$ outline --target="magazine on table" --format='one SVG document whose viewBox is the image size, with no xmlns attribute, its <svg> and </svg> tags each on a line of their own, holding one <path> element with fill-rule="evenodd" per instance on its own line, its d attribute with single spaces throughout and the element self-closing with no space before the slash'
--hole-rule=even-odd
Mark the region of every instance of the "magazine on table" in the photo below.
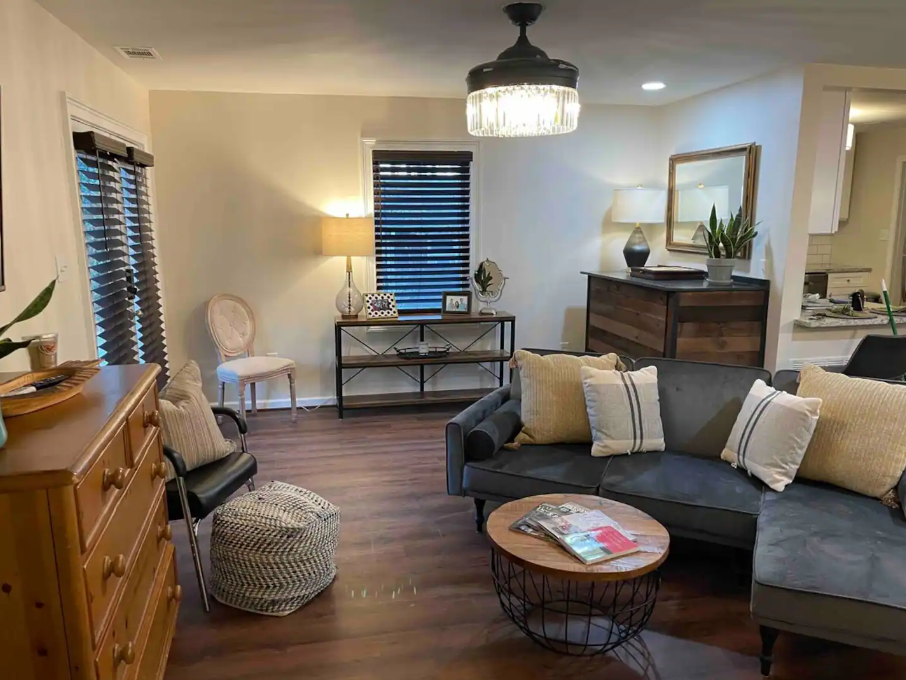
<svg viewBox="0 0 906 680">
<path fill-rule="evenodd" d="M 509 529 L 527 534 L 540 539 L 554 542 L 553 538 L 540 527 L 538 521 L 543 518 L 552 518 L 572 514 L 584 513 L 588 512 L 588 508 L 572 502 L 568 502 L 561 505 L 557 505 L 546 503 L 541 504 L 531 510 L 511 525 Z"/>
<path fill-rule="evenodd" d="M 538 526 L 568 551 L 586 565 L 606 560 L 614 559 L 640 551 L 641 548 L 617 522 L 601 511 L 595 510 L 574 514 L 542 517 L 538 519 Z"/>
</svg>

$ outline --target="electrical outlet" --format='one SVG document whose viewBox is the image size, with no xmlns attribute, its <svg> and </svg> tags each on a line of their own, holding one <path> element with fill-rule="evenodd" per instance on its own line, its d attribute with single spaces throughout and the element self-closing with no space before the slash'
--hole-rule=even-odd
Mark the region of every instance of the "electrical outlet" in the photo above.
<svg viewBox="0 0 906 680">
<path fill-rule="evenodd" d="M 567 341 L 561 341 L 560 344 L 561 349 L 565 350 L 569 348 L 570 343 Z"/>
<path fill-rule="evenodd" d="M 57 278 L 59 282 L 64 282 L 70 279 L 70 264 L 61 256 L 57 255 L 55 258 L 55 265 Z"/>
<path fill-rule="evenodd" d="M 266 355 L 266 356 L 271 357 L 277 357 L 278 355 L 278 353 L 274 352 L 268 352 Z"/>
<path fill-rule="evenodd" d="M 889 229 L 883 229 L 879 231 L 879 240 L 882 241 L 888 241 L 889 239 Z"/>
</svg>

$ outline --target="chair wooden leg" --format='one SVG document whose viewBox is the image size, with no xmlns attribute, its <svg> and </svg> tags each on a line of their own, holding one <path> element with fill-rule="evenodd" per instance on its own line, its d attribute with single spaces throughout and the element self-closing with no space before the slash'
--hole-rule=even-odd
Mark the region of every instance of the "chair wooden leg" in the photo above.
<svg viewBox="0 0 906 680">
<path fill-rule="evenodd" d="M 250 385 L 250 391 L 252 410 L 252 414 L 257 415 L 257 408 L 256 387 L 256 383 L 252 382 Z"/>
<path fill-rule="evenodd" d="M 244 382 L 240 381 L 237 386 L 238 392 L 239 408 L 240 414 L 243 419 L 246 419 L 246 401 L 245 388 L 246 386 Z"/>
<path fill-rule="evenodd" d="M 186 523 L 193 560 L 203 605 L 206 612 L 210 612 L 210 609 L 200 553 L 197 541 L 197 528 L 190 513 L 188 499 L 184 480 L 180 477 L 176 477 L 177 487 L 182 512 Z"/>
<path fill-rule="evenodd" d="M 297 409 L 296 400 L 295 377 L 295 372 L 293 371 L 288 374 L 290 397 L 291 420 L 293 423 L 297 422 Z"/>
</svg>

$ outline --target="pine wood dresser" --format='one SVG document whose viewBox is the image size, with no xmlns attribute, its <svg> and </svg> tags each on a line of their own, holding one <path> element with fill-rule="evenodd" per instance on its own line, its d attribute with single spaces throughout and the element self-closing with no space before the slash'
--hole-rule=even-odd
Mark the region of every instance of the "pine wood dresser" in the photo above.
<svg viewBox="0 0 906 680">
<path fill-rule="evenodd" d="M 56 407 L 8 420 L 9 440 L 0 458 L 0 677 L 18 680 L 158 680 L 163 676 L 181 598 L 164 497 L 165 466 L 163 461 L 156 380 L 160 368 L 154 365 L 104 367 L 86 386 L 82 394 Z"/>
</svg>

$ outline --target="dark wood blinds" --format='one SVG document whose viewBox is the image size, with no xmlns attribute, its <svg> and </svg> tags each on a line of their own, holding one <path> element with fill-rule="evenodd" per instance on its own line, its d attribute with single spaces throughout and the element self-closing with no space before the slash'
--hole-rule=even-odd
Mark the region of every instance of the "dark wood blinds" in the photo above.
<svg viewBox="0 0 906 680">
<path fill-rule="evenodd" d="M 73 134 L 76 153 L 81 209 L 99 357 L 106 364 L 156 363 L 162 367 L 161 384 L 166 381 L 168 367 L 149 200 L 147 168 L 153 166 L 153 156 L 119 141 L 90 131 Z"/>
<path fill-rule="evenodd" d="M 469 289 L 470 268 L 471 180 L 472 152 L 454 151 L 376 151 L 372 152 L 377 290 L 395 293 L 400 312 L 440 311 L 443 291 L 465 291 Z"/>
</svg>

